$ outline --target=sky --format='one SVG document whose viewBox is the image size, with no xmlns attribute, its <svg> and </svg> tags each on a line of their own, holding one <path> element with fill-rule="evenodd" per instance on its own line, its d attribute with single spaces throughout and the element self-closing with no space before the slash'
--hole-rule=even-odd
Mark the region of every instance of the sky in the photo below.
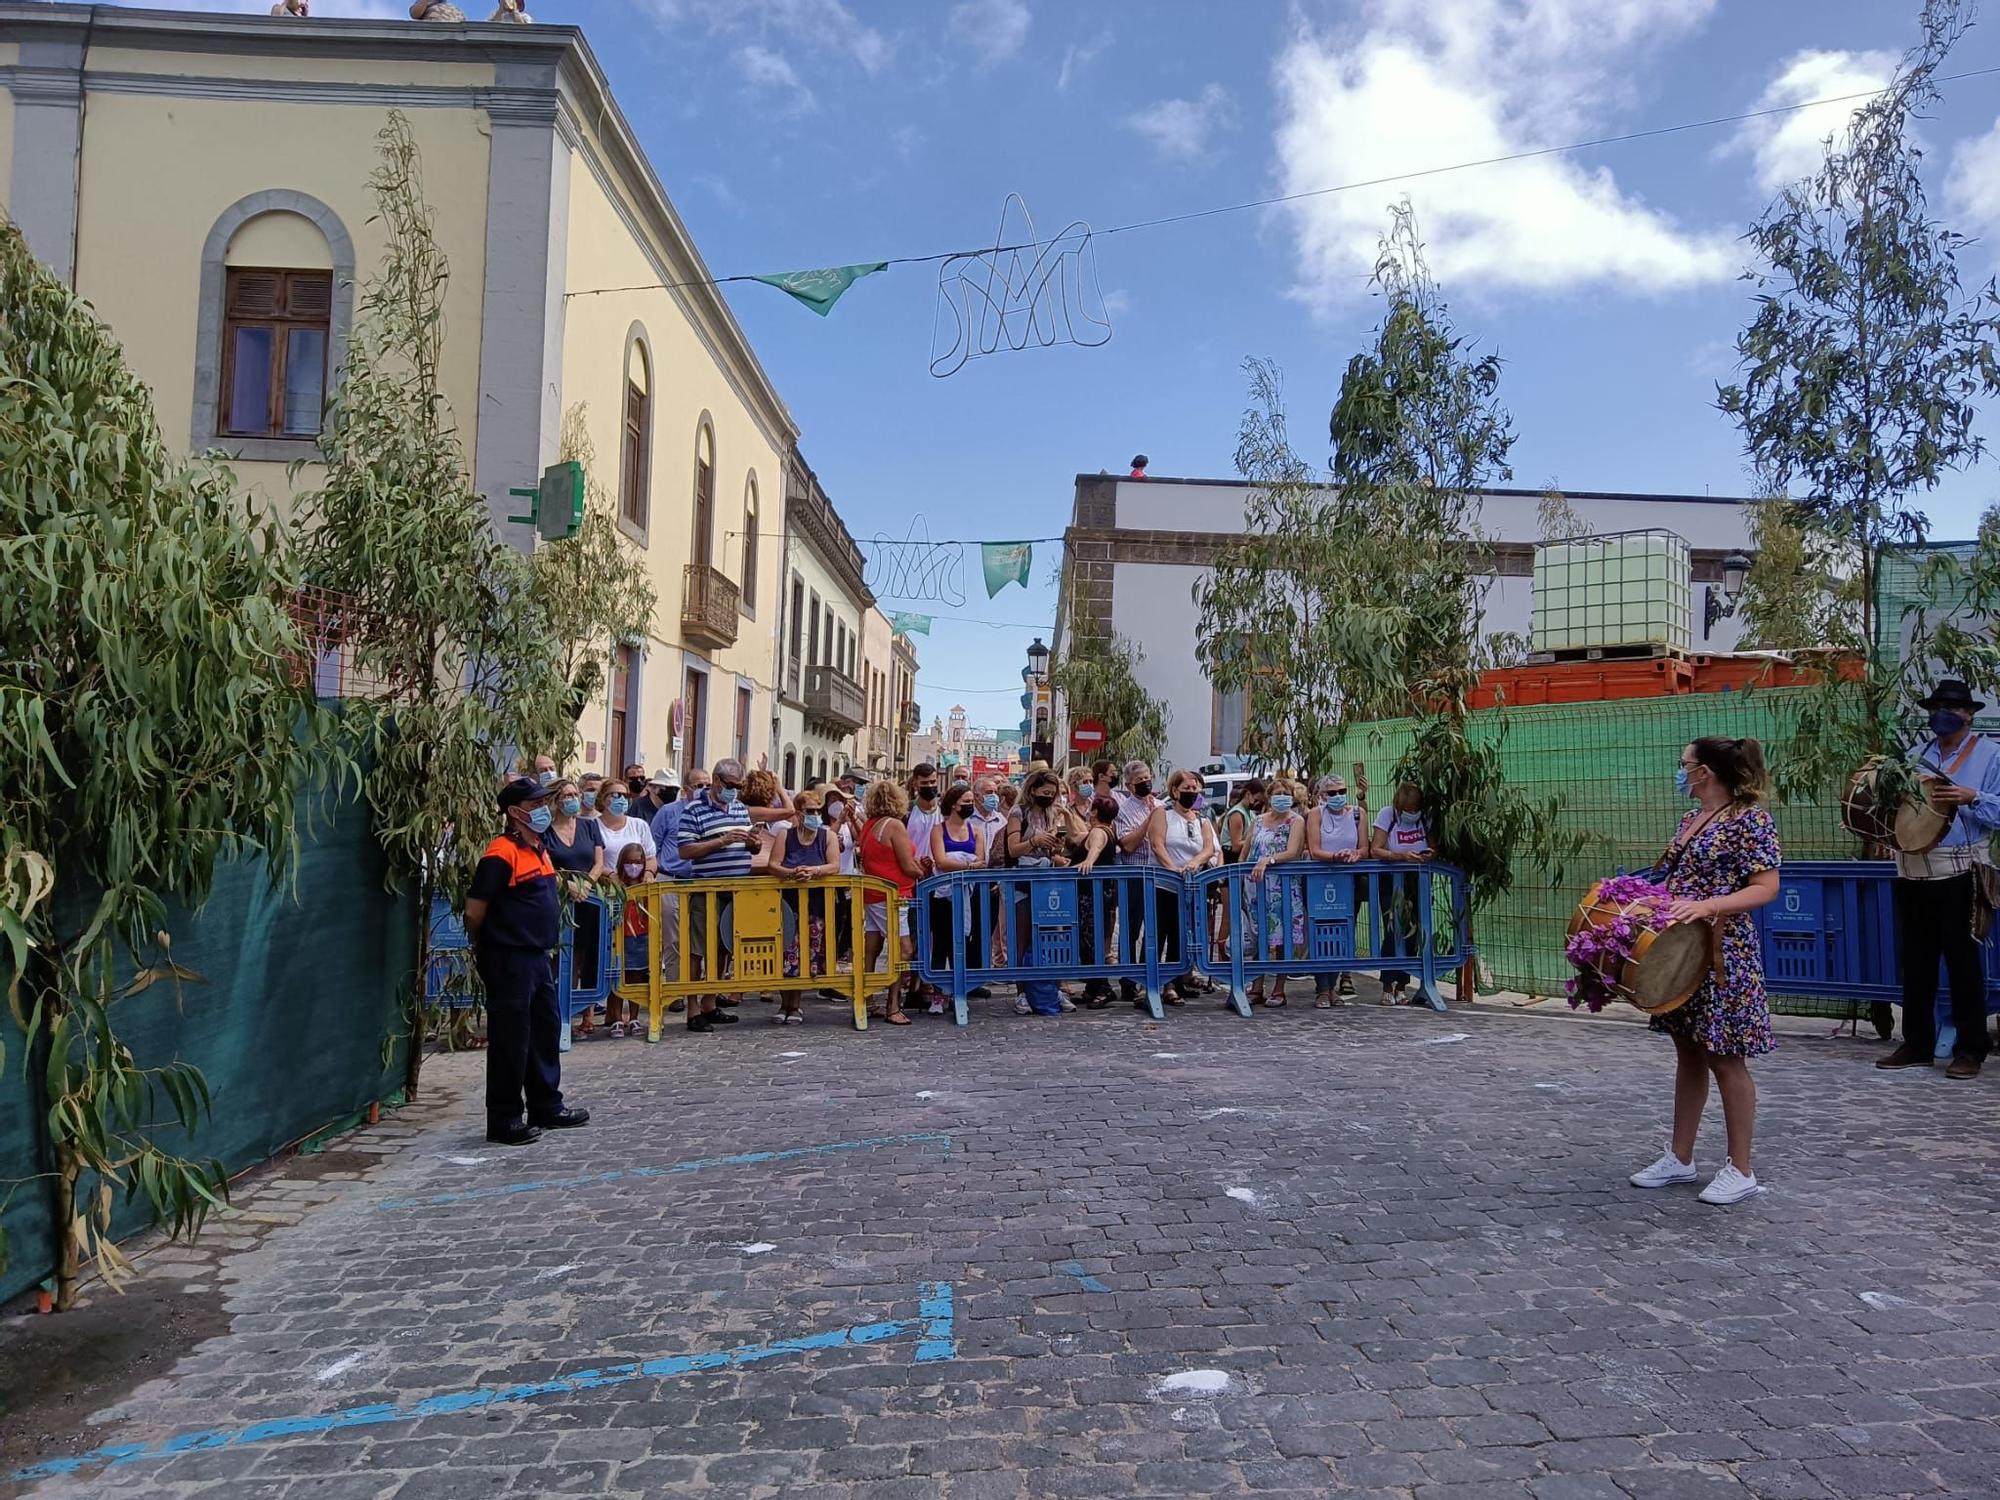
<svg viewBox="0 0 2000 1500">
<path fill-rule="evenodd" d="M 863 548 L 878 535 L 995 540 L 1060 537 L 1078 473 L 1120 472 L 1142 451 L 1156 476 L 1230 476 L 1249 356 L 1273 359 L 1284 371 L 1295 440 L 1316 461 L 1340 372 L 1374 326 L 1367 276 L 1391 201 L 1406 191 L 1459 330 L 1504 361 L 1501 395 L 1516 421 L 1515 483 L 1576 489 L 1741 494 L 1749 488 L 1738 431 L 1713 403 L 1752 307 L 1743 232 L 1782 185 L 1808 173 L 1851 105 L 1434 175 L 1156 228 L 1104 231 L 1165 216 L 1880 87 L 1915 34 L 1918 0 L 1128 0 L 543 0 L 537 20 L 578 24 L 714 274 L 771 273 L 991 246 L 1009 193 L 1022 194 L 1043 239 L 1084 220 L 1112 334 L 1102 346 L 1004 351 L 931 375 L 939 268 L 901 265 L 856 284 L 824 320 L 766 285 L 724 290 L 801 430 L 800 447 Z M 932 634 L 917 637 L 924 721 L 962 702 L 976 725 L 1015 726 L 1026 646 L 1053 626 L 1060 544 L 1037 544 L 1029 584 L 986 597 L 975 551 L 966 554 L 962 607 L 884 596 L 884 608 L 934 614 Z M 2000 74 L 1950 83 L 1923 133 L 1931 205 L 1951 225 L 1984 238 L 1960 257 L 1968 286 L 1992 276 L 2000 231 Z M 1937 537 L 1964 536 L 2000 489 L 1999 458 L 1951 479 L 1926 504 Z M 2000 68 L 2000 10 L 1964 37 L 1946 72 Z M 386 0 L 314 0 L 316 14 L 388 14 Z"/>
</svg>

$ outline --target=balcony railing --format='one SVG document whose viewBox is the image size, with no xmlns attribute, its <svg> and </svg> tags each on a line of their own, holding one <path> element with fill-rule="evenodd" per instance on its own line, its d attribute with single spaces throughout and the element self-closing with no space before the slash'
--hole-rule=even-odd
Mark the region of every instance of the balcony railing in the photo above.
<svg viewBox="0 0 2000 1500">
<path fill-rule="evenodd" d="M 806 668 L 803 700 L 807 716 L 834 724 L 843 732 L 851 732 L 861 727 L 865 719 L 864 694 L 859 684 L 831 666 L 815 665 Z"/>
<path fill-rule="evenodd" d="M 693 563 L 686 566 L 681 624 L 683 636 L 696 644 L 712 648 L 728 647 L 737 641 L 740 596 L 737 584 L 711 565 Z"/>
</svg>

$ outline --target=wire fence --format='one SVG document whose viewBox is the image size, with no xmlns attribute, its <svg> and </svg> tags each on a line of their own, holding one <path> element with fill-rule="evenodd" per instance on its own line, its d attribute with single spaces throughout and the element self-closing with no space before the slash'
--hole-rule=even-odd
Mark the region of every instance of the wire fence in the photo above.
<svg viewBox="0 0 2000 1500">
<path fill-rule="evenodd" d="M 1676 794 L 1674 779 L 1681 750 L 1692 739 L 1711 734 L 1758 738 L 1772 754 L 1802 689 L 1769 689 L 1510 709 L 1503 720 L 1494 710 L 1472 715 L 1475 741 L 1499 736 L 1503 770 L 1509 782 L 1532 797 L 1560 796 L 1562 826 L 1589 841 L 1554 885 L 1525 848 L 1514 855 L 1514 887 L 1480 912 L 1473 933 L 1486 985 L 1536 995 L 1559 995 L 1572 972 L 1563 955 L 1567 924 L 1584 889 L 1603 876 L 1650 867 L 1662 853 L 1688 803 Z M 1841 828 L 1837 807 L 1832 802 L 1773 805 L 1786 859 L 1851 859 L 1861 854 L 1856 840 Z M 1358 725 L 1330 766 L 1345 772 L 1357 761 L 1365 768 L 1371 809 L 1384 805 L 1393 790 L 1393 768 L 1410 743 L 1409 720 Z M 1786 1000 L 1788 1010 L 1846 1015 L 1849 1003 Z"/>
</svg>

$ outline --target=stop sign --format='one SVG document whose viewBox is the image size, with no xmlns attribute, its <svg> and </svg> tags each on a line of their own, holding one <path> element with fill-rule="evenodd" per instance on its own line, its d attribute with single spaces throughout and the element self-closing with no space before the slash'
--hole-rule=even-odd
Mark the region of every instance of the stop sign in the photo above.
<svg viewBox="0 0 2000 1500">
<path fill-rule="evenodd" d="M 1095 719 L 1083 719 L 1073 725 L 1070 737 L 1070 748 L 1076 753 L 1088 753 L 1101 748 L 1108 742 L 1108 731 L 1103 722 Z"/>
</svg>

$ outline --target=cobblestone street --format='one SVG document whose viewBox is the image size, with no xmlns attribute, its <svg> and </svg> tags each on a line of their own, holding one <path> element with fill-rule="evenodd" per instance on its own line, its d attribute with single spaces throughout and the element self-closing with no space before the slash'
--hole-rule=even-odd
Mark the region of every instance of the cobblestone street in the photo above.
<svg viewBox="0 0 2000 1500">
<path fill-rule="evenodd" d="M 230 1328 L 91 1422 L 88 1465 L 26 1485 L 35 1496 L 222 1496 L 296 1500 L 557 1494 L 841 1497 L 1354 1494 L 1425 1497 L 1847 1497 L 2000 1492 L 2000 1297 L 1992 1166 L 1997 1079 L 1875 1072 L 1876 1045 L 1793 1033 L 1761 1070 L 1760 1197 L 1731 1210 L 1702 1207 L 1690 1187 L 1643 1194 L 1623 1179 L 1659 1153 L 1670 1101 L 1671 1049 L 1633 1026 L 1501 1014 L 1299 1009 L 1242 1020 L 1203 1004 L 1150 1023 L 1126 1010 L 1017 1021 L 1005 999 L 980 1006 L 967 1031 L 934 1021 L 857 1035 L 816 1002 L 806 1028 L 770 1028 L 754 1003 L 730 1034 L 577 1045 L 564 1082 L 593 1124 L 511 1152 L 480 1138 L 477 1055 L 432 1060 L 425 1102 L 338 1146 L 365 1169 L 253 1186 L 244 1204 L 267 1230 L 220 1261 Z M 1698 1165 L 1719 1164 L 1720 1111 L 1713 1103 Z"/>
</svg>

